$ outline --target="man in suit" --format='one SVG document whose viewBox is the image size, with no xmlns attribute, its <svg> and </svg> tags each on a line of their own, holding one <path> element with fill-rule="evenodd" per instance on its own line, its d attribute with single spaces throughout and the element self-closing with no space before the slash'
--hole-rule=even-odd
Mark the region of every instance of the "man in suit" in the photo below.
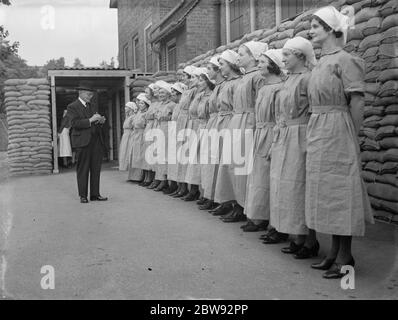
<svg viewBox="0 0 398 320">
<path fill-rule="evenodd" d="M 88 181 L 90 175 L 90 201 L 107 201 L 108 199 L 101 196 L 99 191 L 101 166 L 105 146 L 103 137 L 101 127 L 105 122 L 106 118 L 98 114 L 94 106 L 91 105 L 91 101 L 94 95 L 94 90 L 86 85 L 81 85 L 78 89 L 79 95 L 78 99 L 73 102 L 67 107 L 67 111 L 70 118 L 72 129 L 71 141 L 72 147 L 76 150 L 77 162 L 77 176 L 78 190 L 81 203 L 88 203 Z"/>
</svg>

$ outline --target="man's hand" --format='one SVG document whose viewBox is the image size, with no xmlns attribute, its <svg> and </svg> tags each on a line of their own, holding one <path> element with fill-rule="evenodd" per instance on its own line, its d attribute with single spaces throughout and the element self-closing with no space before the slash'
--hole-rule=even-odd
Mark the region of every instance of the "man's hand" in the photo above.
<svg viewBox="0 0 398 320">
<path fill-rule="evenodd" d="M 102 118 L 102 116 L 96 113 L 97 114 L 95 114 L 89 119 L 90 123 L 92 123 L 99 122 Z"/>
<path fill-rule="evenodd" d="M 98 121 L 99 125 L 100 123 L 101 125 L 105 123 L 106 119 L 103 115 L 100 120 Z"/>
</svg>

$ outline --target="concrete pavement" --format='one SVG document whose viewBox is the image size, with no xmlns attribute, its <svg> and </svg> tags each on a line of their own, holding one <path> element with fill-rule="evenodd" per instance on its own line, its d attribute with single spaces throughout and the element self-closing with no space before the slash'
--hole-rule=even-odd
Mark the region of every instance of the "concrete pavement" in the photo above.
<svg viewBox="0 0 398 320">
<path fill-rule="evenodd" d="M 0 184 L 2 236 L 0 244 L 2 248 L 3 295 L 15 299 L 358 299 L 367 298 L 374 299 L 398 297 L 398 231 L 396 227 L 380 223 L 369 227 L 366 238 L 353 240 L 356 263 L 356 290 L 341 290 L 340 281 L 322 279 L 322 273 L 312 269 L 308 266 L 317 259 L 298 261 L 280 252 L 281 245 L 265 246 L 258 239 L 261 233 L 245 233 L 240 230 L 240 224 L 226 224 L 205 212 L 197 210 L 195 204 L 168 197 L 126 182 L 126 175 L 108 167 L 102 174 L 102 194 L 111 198 L 107 203 L 80 204 L 76 192 L 75 172 L 67 172 L 59 175 L 13 178 Z M 43 276 L 40 271 L 44 265 L 53 265 L 55 272 L 55 290 L 42 290 L 40 283 Z M 321 257 L 329 245 L 329 237 L 321 236 Z"/>
</svg>

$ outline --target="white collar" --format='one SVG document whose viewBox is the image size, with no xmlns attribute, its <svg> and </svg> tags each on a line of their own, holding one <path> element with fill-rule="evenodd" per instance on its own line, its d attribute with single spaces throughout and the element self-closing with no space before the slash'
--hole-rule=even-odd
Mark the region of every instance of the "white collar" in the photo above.
<svg viewBox="0 0 398 320">
<path fill-rule="evenodd" d="M 80 97 L 78 98 L 85 108 L 86 106 L 87 108 L 87 103 L 82 99 Z"/>
</svg>

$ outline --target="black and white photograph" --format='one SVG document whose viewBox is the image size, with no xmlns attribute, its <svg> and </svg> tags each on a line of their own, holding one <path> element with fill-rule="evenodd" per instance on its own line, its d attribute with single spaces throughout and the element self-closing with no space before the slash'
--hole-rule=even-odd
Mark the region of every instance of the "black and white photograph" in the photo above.
<svg viewBox="0 0 398 320">
<path fill-rule="evenodd" d="M 255 319 L 255 309 L 266 310 L 257 300 L 398 300 L 398 3 L 394 0 L 0 0 L 0 300 L 113 300 L 146 301 L 135 306 L 139 319 Z"/>
</svg>

